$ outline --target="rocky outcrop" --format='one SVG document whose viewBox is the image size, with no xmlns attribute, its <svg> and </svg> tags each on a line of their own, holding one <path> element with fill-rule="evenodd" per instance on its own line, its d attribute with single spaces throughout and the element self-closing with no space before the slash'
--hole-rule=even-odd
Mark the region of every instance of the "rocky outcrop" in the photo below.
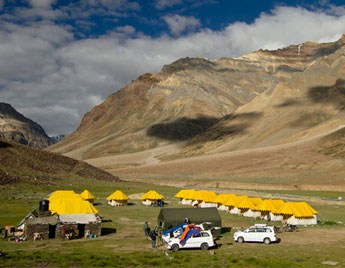
<svg viewBox="0 0 345 268">
<path fill-rule="evenodd" d="M 42 149 L 48 146 L 53 144 L 53 142 L 47 135 L 44 130 L 40 125 L 29 119 L 15 110 L 10 104 L 4 103 L 0 103 L 0 138 L 37 148 Z"/>
</svg>

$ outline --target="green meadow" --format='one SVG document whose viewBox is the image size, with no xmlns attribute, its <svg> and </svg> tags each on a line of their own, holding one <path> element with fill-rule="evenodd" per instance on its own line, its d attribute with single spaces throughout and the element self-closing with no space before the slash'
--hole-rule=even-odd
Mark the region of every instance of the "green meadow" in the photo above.
<svg viewBox="0 0 345 268">
<path fill-rule="evenodd" d="M 107 182 L 75 177 L 56 181 L 46 186 L 35 186 L 23 183 L 0 186 L 0 227 L 7 225 L 15 225 L 34 208 L 38 208 L 39 201 L 55 190 L 73 190 L 79 193 L 87 189 L 97 197 L 95 203 L 103 220 L 102 227 L 102 236 L 98 238 L 64 241 L 56 239 L 15 243 L 0 238 L 0 250 L 4 251 L 4 256 L 0 257 L 0 267 L 332 267 L 322 263 L 329 261 L 336 263 L 336 267 L 345 267 L 345 259 L 344 255 L 345 245 L 345 206 L 337 205 L 311 205 L 319 211 L 320 224 L 312 227 L 301 227 L 298 233 L 277 233 L 282 242 L 269 245 L 258 243 L 249 243 L 239 244 L 234 242 L 232 238 L 234 230 L 246 228 L 255 223 L 264 223 L 261 221 L 221 212 L 224 230 L 221 237 L 217 241 L 218 247 L 207 251 L 197 250 L 181 250 L 175 253 L 167 250 L 162 246 L 153 250 L 150 240 L 144 235 L 143 224 L 147 220 L 151 227 L 155 227 L 160 208 L 143 206 L 139 200 L 130 200 L 129 206 L 123 207 L 112 207 L 108 205 L 105 198 L 118 188 L 128 195 L 145 193 L 149 190 L 155 190 L 166 197 L 167 207 L 179 207 L 177 199 L 173 197 L 179 190 L 178 188 L 138 183 L 116 182 Z M 275 225 L 282 225 L 275 221 Z"/>
</svg>

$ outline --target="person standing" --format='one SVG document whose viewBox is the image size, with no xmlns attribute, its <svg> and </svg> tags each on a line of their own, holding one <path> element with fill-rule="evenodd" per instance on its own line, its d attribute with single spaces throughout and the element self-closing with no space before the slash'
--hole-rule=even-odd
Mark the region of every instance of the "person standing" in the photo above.
<svg viewBox="0 0 345 268">
<path fill-rule="evenodd" d="M 156 248 L 156 241 L 157 233 L 154 231 L 153 230 L 150 236 L 152 241 L 152 248 Z"/>
<path fill-rule="evenodd" d="M 148 236 L 149 236 L 150 232 L 150 228 L 148 223 L 149 222 L 145 221 L 144 226 L 145 235 Z"/>
</svg>

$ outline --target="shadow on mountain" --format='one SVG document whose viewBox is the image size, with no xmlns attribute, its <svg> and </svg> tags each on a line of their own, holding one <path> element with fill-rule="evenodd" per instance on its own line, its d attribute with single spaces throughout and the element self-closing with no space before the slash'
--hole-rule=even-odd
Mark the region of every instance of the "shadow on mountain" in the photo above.
<svg viewBox="0 0 345 268">
<path fill-rule="evenodd" d="M 1 148 L 5 148 L 14 147 L 12 145 L 6 142 L 0 140 L 0 150 Z"/>
<path fill-rule="evenodd" d="M 345 104 L 345 80 L 343 79 L 338 79 L 334 85 L 330 86 L 322 86 L 310 88 L 308 92 L 308 96 L 313 102 L 318 103 L 322 103 L 329 102 L 337 104 Z"/>
<path fill-rule="evenodd" d="M 301 115 L 299 118 L 289 123 L 290 126 L 293 127 L 309 127 L 309 128 L 319 124 L 329 119 L 331 117 L 327 114 L 319 112 L 314 112 L 316 113 L 309 113 Z"/>
<path fill-rule="evenodd" d="M 301 103 L 295 99 L 289 98 L 286 99 L 286 100 L 281 103 L 277 105 L 274 106 L 277 108 L 283 108 L 287 107 L 300 105 Z"/>
<path fill-rule="evenodd" d="M 161 123 L 153 125 L 147 130 L 147 135 L 163 139 L 175 141 L 182 141 L 191 139 L 197 135 L 199 135 L 218 122 L 220 119 L 213 117 L 209 117 L 201 116 L 194 119 L 183 117 L 167 123 Z"/>
<path fill-rule="evenodd" d="M 195 119 L 183 117 L 167 123 L 161 123 L 153 125 L 147 130 L 147 135 L 150 136 L 173 141 L 181 141 L 190 140 L 197 137 L 200 138 L 196 140 L 216 140 L 222 137 L 226 136 L 239 134 L 244 132 L 244 130 L 250 126 L 249 122 L 258 119 L 263 113 L 250 112 L 248 113 L 230 114 L 220 118 L 201 116 Z M 238 123 L 232 123 L 236 119 L 241 121 Z"/>
</svg>

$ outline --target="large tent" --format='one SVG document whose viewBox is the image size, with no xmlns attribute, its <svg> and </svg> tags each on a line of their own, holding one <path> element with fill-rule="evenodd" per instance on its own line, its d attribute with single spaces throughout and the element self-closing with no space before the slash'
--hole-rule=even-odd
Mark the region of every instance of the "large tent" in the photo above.
<svg viewBox="0 0 345 268">
<path fill-rule="evenodd" d="M 112 206 L 124 206 L 128 205 L 128 200 L 130 200 L 130 198 L 121 191 L 119 190 L 117 190 L 106 198 L 108 200 L 108 204 Z"/>
<path fill-rule="evenodd" d="M 308 225 L 317 224 L 317 211 L 310 206 L 310 205 L 305 202 L 287 202 L 279 209 L 278 213 L 283 215 L 284 219 L 282 220 L 285 221 L 289 224 L 300 225 Z"/>
<path fill-rule="evenodd" d="M 208 191 L 205 194 L 205 195 L 201 202 L 200 207 L 204 208 L 209 207 L 213 207 L 217 208 L 218 205 L 216 201 L 217 195 L 214 193 L 216 192 Z"/>
<path fill-rule="evenodd" d="M 180 190 L 174 197 L 179 198 L 179 203 L 185 205 L 191 205 L 193 200 L 191 198 L 193 195 L 195 191 L 196 190 L 190 189 L 182 189 L 184 190 Z"/>
<path fill-rule="evenodd" d="M 215 202 L 219 205 L 217 206 L 219 210 L 223 210 L 226 211 L 230 208 L 229 207 L 225 205 L 229 198 L 231 197 L 235 197 L 237 195 L 233 194 L 219 194 L 216 199 Z"/>
<path fill-rule="evenodd" d="M 98 210 L 89 202 L 84 199 L 78 194 L 73 193 L 68 191 L 57 191 L 48 198 L 49 202 L 49 209 L 52 213 L 52 214 L 56 213 L 60 215 L 73 214 L 83 214 L 98 213 Z"/>
<path fill-rule="evenodd" d="M 265 220 L 280 221 L 282 220 L 282 215 L 281 215 L 277 213 L 279 208 L 281 207 L 278 202 L 273 202 L 273 200 L 266 199 L 268 200 L 262 200 L 264 201 L 257 205 L 257 210 L 260 211 L 260 217 Z M 285 201 L 279 200 L 283 202 L 282 204 L 283 206 L 284 202 Z"/>
<path fill-rule="evenodd" d="M 240 214 L 246 217 L 252 217 L 257 218 L 255 217 L 260 217 L 261 213 L 256 209 L 256 207 L 250 198 L 246 197 L 248 198 L 244 198 L 240 201 L 239 201 L 235 207 L 236 207 L 241 210 Z"/>
<path fill-rule="evenodd" d="M 228 208 L 229 213 L 232 214 L 237 214 L 237 215 L 241 214 L 241 210 L 242 209 L 238 208 L 238 204 L 244 199 L 249 197 L 246 196 L 232 196 L 234 197 L 230 197 L 225 204 Z"/>
<path fill-rule="evenodd" d="M 141 199 L 143 204 L 147 206 L 150 205 L 151 205 L 159 201 L 164 199 L 164 197 L 159 194 L 155 191 L 154 190 L 150 190 L 142 196 L 139 198 Z"/>
<path fill-rule="evenodd" d="M 90 201 L 88 202 L 93 203 L 96 198 L 93 194 L 86 189 L 87 190 L 85 190 L 79 195 L 87 201 Z"/>
<path fill-rule="evenodd" d="M 172 227 L 175 227 L 185 222 L 185 218 L 189 218 L 193 224 L 199 224 L 205 222 L 211 222 L 213 227 L 221 227 L 222 221 L 218 211 L 216 208 L 161 208 L 158 218 L 158 222 L 159 226 L 163 226 L 164 222 L 164 231 Z"/>
</svg>

